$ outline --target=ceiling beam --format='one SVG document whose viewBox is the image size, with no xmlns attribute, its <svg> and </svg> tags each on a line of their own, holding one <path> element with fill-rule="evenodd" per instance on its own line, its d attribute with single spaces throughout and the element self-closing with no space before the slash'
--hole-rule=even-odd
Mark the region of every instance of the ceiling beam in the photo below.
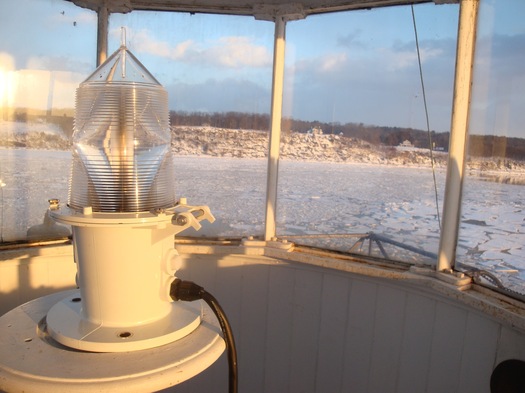
<svg viewBox="0 0 525 393">
<path fill-rule="evenodd" d="M 101 8 L 105 8 L 111 13 L 127 13 L 134 10 L 167 11 L 200 13 L 242 15 L 255 16 L 260 15 L 261 9 L 302 9 L 301 14 L 305 16 L 312 14 L 351 10 L 368 9 L 382 7 L 434 2 L 435 4 L 458 3 L 460 0 L 301 0 L 291 1 L 265 0 L 67 0 L 78 6 L 97 11 Z"/>
</svg>

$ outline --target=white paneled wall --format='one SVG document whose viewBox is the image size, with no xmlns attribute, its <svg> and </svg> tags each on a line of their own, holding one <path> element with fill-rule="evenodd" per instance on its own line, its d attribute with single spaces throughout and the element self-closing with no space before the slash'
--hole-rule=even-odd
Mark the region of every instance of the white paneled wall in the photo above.
<svg viewBox="0 0 525 393">
<path fill-rule="evenodd" d="M 21 304 L 42 296 L 62 290 L 74 288 L 75 284 L 76 267 L 72 255 L 72 245 L 61 245 L 63 246 L 23 248 L 0 252 L 0 316 Z"/>
<path fill-rule="evenodd" d="M 525 359 L 525 333 L 505 322 L 494 312 L 484 313 L 457 299 L 461 294 L 445 295 L 433 285 L 428 285 L 430 278 L 411 281 L 387 274 L 382 278 L 342 271 L 341 260 L 334 260 L 335 269 L 255 255 L 185 254 L 178 277 L 191 280 L 204 287 L 217 298 L 225 310 L 234 330 L 239 360 L 240 393 L 285 393 L 331 392 L 406 393 L 418 392 L 441 393 L 489 393 L 490 374 L 497 363 L 510 358 Z M 75 269 L 70 245 L 43 249 L 20 250 L 2 254 L 0 262 L 0 292 L 2 313 L 33 298 L 74 286 Z M 227 363 L 224 355 L 212 367 L 199 376 L 173 388 L 172 392 L 227 392 Z M 517 318 L 524 319 L 523 308 L 516 308 Z"/>
<path fill-rule="evenodd" d="M 423 286 L 411 285 L 401 281 L 367 277 L 339 271 L 261 257 L 243 256 L 186 255 L 184 267 L 179 273 L 182 278 L 192 280 L 205 287 L 219 299 L 232 323 L 239 353 L 240 392 L 310 392 L 375 392 L 379 393 L 400 392 L 462 392 L 489 392 L 490 375 L 498 361 L 511 357 L 525 359 L 525 335 L 504 326 L 495 319 L 438 294 Z M 204 391 L 227 392 L 226 361 L 222 359 L 201 376 L 173 390 L 179 392 L 196 391 L 197 386 Z"/>
</svg>

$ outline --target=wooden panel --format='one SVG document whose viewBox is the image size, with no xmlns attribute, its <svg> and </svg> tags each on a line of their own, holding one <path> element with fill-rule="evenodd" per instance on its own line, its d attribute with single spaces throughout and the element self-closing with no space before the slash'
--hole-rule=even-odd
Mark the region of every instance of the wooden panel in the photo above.
<svg viewBox="0 0 525 393">
<path fill-rule="evenodd" d="M 501 362 L 505 360 L 512 359 L 525 359 L 525 333 L 520 333 L 507 327 L 501 327 L 500 333 L 499 344 L 497 351 L 496 357 L 495 366 Z"/>
<path fill-rule="evenodd" d="M 215 296 L 227 315 L 234 332 L 240 332 L 241 304 L 244 294 L 242 281 L 245 270 L 245 266 L 243 259 L 239 258 L 232 258 L 228 259 L 223 259 L 218 262 L 221 266 L 216 269 L 216 274 L 215 293 L 211 292 Z M 258 302 L 254 306 L 260 305 Z"/>
<path fill-rule="evenodd" d="M 476 312 L 470 312 L 464 307 L 453 305 L 450 299 L 440 299 L 439 295 L 427 294 L 416 287 L 404 287 L 404 283 L 343 273 L 338 271 L 256 257 L 224 256 L 217 260 L 215 256 L 196 256 L 181 273 L 206 287 L 214 287 L 214 293 L 226 310 L 234 328 L 239 358 L 240 390 L 252 393 L 317 392 L 475 392 L 488 393 L 488 381 L 496 359 L 525 356 L 525 337 Z M 227 364 L 224 356 L 201 375 L 173 390 L 178 392 L 227 391 Z"/>
<path fill-rule="evenodd" d="M 267 311 L 268 309 L 268 284 L 270 268 L 268 265 L 254 265 L 247 262 L 243 267 L 241 300 L 240 330 L 234 331 L 238 349 L 239 369 L 239 392 L 251 392 L 255 393 L 264 392 L 264 388 L 266 336 L 266 326 L 268 319 Z"/>
<path fill-rule="evenodd" d="M 192 281 L 201 286 L 217 298 L 223 309 L 226 305 L 222 298 L 222 293 L 217 292 L 217 274 L 218 267 L 217 266 L 218 257 L 209 255 L 191 255 L 191 257 L 183 256 L 182 259 L 183 263 L 181 269 L 175 273 L 180 279 Z M 188 393 L 209 391 L 215 389 L 218 391 L 227 391 L 228 383 L 228 368 L 226 354 L 224 353 L 214 364 L 202 373 L 191 379 L 166 391 L 180 393 Z M 232 322 L 230 315 L 227 313 L 228 320 Z"/>
<path fill-rule="evenodd" d="M 350 281 L 347 276 L 343 276 L 332 274 L 325 274 L 323 282 L 322 301 L 322 307 L 320 311 L 320 331 L 318 343 L 317 376 L 316 387 L 315 391 L 320 392 L 336 392 L 341 391 L 341 387 L 344 363 L 345 349 L 345 343 L 347 328 L 348 314 L 348 301 L 350 290 Z"/>
<path fill-rule="evenodd" d="M 23 303 L 27 302 L 35 298 L 41 297 L 47 294 L 48 292 L 46 288 L 49 283 L 48 271 L 51 269 L 44 259 L 39 258 L 37 262 L 29 263 L 24 263 L 20 265 L 20 280 L 23 285 L 27 285 L 27 287 L 32 289 L 32 291 L 23 291 L 23 295 L 21 299 Z"/>
<path fill-rule="evenodd" d="M 369 368 L 371 360 L 373 337 L 373 327 L 375 315 L 375 310 L 377 294 L 377 285 L 373 282 L 362 280 L 353 280 L 348 303 L 348 310 L 347 333 L 344 347 L 345 353 L 342 380 L 342 392 L 367 392 Z"/>
<path fill-rule="evenodd" d="M 291 332 L 290 377 L 289 392 L 315 392 L 316 368 L 318 360 L 319 340 L 319 325 L 322 319 L 320 315 L 321 307 L 321 299 L 323 275 L 318 272 L 311 269 L 295 270 L 295 283 L 292 299 L 282 299 L 282 301 L 291 301 L 293 309 L 292 313 Z"/>
<path fill-rule="evenodd" d="M 459 375 L 461 367 L 463 342 L 465 338 L 466 313 L 463 309 L 455 307 L 445 303 L 438 303 L 436 306 L 436 315 L 432 340 L 432 348 L 429 369 L 428 393 L 456 392 L 459 380 Z"/>
<path fill-rule="evenodd" d="M 21 292 L 25 289 L 29 293 L 29 288 L 21 282 L 20 273 L 18 264 L 10 263 L 1 262 L 0 265 L 0 293 L 1 297 L 0 308 L 0 316 L 23 303 L 21 300 L 22 295 Z"/>
<path fill-rule="evenodd" d="M 62 246 L 48 249 L 40 255 L 34 255 L 27 257 L 27 255 L 16 255 L 11 259 L 0 260 L 0 315 L 1 315 L 26 302 L 42 296 L 63 290 L 75 288 L 76 266 L 72 259 L 72 246 Z"/>
<path fill-rule="evenodd" d="M 499 334 L 499 325 L 491 320 L 484 317 L 474 312 L 469 312 L 467 320 L 460 376 L 458 391 L 464 393 L 490 393 L 490 378 L 494 365 L 494 355 L 497 349 Z"/>
<path fill-rule="evenodd" d="M 401 345 L 403 336 L 404 316 L 406 301 L 406 292 L 387 286 L 380 285 L 378 288 L 374 325 L 370 328 L 374 330 L 374 335 L 372 347 L 372 355 L 368 377 L 368 391 L 380 393 L 394 391 L 397 383 L 397 365 L 400 359 Z"/>
<path fill-rule="evenodd" d="M 488 393 L 490 373 L 499 362 L 512 358 L 525 359 L 525 334 L 504 326 L 489 316 L 454 304 L 452 299 L 415 286 L 406 286 L 406 282 L 374 278 L 255 256 L 233 255 L 190 255 L 178 275 L 201 285 L 216 297 L 224 308 L 233 327 L 239 358 L 240 391 L 253 393 L 310 392 L 475 392 Z M 38 294 L 40 290 L 60 290 L 54 285 L 66 285 L 69 277 L 73 281 L 75 268 L 68 253 L 32 256 L 29 261 L 4 261 L 0 266 L 0 291 L 3 304 L 18 297 L 21 290 Z M 177 392 L 227 391 L 227 362 L 225 355 L 200 376 L 172 389 Z"/>
<path fill-rule="evenodd" d="M 190 280 L 203 287 L 215 296 L 221 296 L 216 292 L 217 257 L 212 259 L 209 255 L 192 255 L 190 259 L 186 256 L 182 257 L 182 266 L 180 270 L 176 272 L 176 276 L 184 280 Z"/>
<path fill-rule="evenodd" d="M 398 367 L 399 376 L 396 391 L 400 393 L 409 392 L 423 392 L 426 390 L 428 370 L 430 359 L 432 336 L 434 328 L 435 301 L 415 294 L 409 294 L 406 303 L 404 328 L 403 337 L 401 348 L 401 354 Z"/>
<path fill-rule="evenodd" d="M 289 391 L 290 354 L 291 350 L 291 317 L 293 313 L 293 305 L 290 300 L 293 296 L 296 271 L 297 270 L 283 267 L 273 267 L 270 271 L 269 279 L 268 302 L 268 318 L 265 326 L 267 347 L 265 353 L 265 375 L 264 392 L 285 392 Z"/>
</svg>

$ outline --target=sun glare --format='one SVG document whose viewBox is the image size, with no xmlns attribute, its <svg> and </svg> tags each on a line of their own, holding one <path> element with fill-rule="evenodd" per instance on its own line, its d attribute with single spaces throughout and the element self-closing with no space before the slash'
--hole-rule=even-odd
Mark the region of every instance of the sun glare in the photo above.
<svg viewBox="0 0 525 393">
<path fill-rule="evenodd" d="M 6 53 L 0 53 L 0 101 L 1 115 L 0 119 L 5 119 L 7 115 L 8 108 L 12 107 L 13 101 L 14 89 L 16 85 L 14 78 L 14 60 L 12 56 Z"/>
</svg>

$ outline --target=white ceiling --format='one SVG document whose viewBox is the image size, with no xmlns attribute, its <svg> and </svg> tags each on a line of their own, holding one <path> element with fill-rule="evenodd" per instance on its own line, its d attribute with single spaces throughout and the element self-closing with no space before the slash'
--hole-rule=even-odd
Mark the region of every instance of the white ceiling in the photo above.
<svg viewBox="0 0 525 393">
<path fill-rule="evenodd" d="M 273 19 L 277 15 L 284 15 L 291 19 L 301 18 L 313 14 L 354 9 L 363 9 L 387 6 L 413 4 L 431 2 L 438 4 L 449 3 L 456 3 L 460 0 L 299 0 L 294 1 L 272 0 L 68 0 L 79 6 L 95 10 L 105 6 L 111 12 L 127 13 L 136 10 L 157 10 L 202 13 L 230 14 L 243 15 L 251 15 L 259 19 Z"/>
</svg>

